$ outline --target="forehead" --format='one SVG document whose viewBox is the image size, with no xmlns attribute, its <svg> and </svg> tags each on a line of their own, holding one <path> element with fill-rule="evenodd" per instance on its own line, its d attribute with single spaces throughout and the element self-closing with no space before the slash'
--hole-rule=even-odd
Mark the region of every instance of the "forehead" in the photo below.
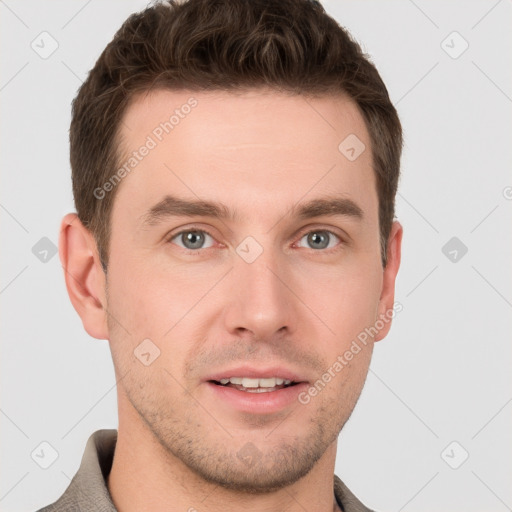
<svg viewBox="0 0 512 512">
<path fill-rule="evenodd" d="M 257 207 L 261 215 L 293 205 L 303 198 L 312 199 L 318 196 L 340 194 L 356 200 L 370 217 L 376 217 L 377 200 L 369 137 L 364 121 L 355 103 L 343 95 L 314 98 L 298 95 L 288 95 L 270 90 L 256 90 L 236 93 L 156 90 L 136 97 L 125 113 L 120 131 L 121 167 L 130 160 L 134 165 L 123 179 L 114 204 L 114 210 L 129 211 L 134 215 L 141 214 L 166 194 L 195 199 L 199 198 L 228 204 L 236 210 Z"/>
</svg>

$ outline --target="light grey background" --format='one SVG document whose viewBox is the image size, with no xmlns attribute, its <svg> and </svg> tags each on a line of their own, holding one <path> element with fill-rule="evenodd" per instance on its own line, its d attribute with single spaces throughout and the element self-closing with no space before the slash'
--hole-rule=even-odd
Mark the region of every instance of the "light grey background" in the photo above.
<svg viewBox="0 0 512 512">
<path fill-rule="evenodd" d="M 403 256 L 395 298 L 403 304 L 389 336 L 376 346 L 369 376 L 359 404 L 340 437 L 336 472 L 365 504 L 383 511 L 512 511 L 512 388 L 510 384 L 512 315 L 511 259 L 512 175 L 512 67 L 511 1 L 349 1 L 325 0 L 324 7 L 362 43 L 378 66 L 401 116 L 405 131 L 403 170 L 397 202 L 397 216 L 404 227 Z M 60 218 L 73 209 L 68 158 L 69 105 L 83 79 L 124 18 L 145 6 L 145 1 L 30 1 L 0 0 L 2 62 L 0 82 L 1 134 L 2 140 L 0 218 L 2 230 L 0 291 L 2 336 L 1 357 L 1 403 L 0 510 L 5 511 L 32 511 L 55 500 L 66 488 L 79 465 L 86 440 L 95 429 L 117 427 L 115 381 L 108 343 L 88 337 L 68 298 L 58 255 L 44 257 L 44 236 L 57 245 Z M 40 468 L 30 455 L 45 440 L 58 451 L 58 459 L 47 469 Z M 51 50 L 52 37 L 59 46 L 46 60 L 32 49 L 31 42 L 41 52 Z M 453 236 L 457 245 L 441 250 Z M 469 249 L 463 256 L 460 242 Z"/>
</svg>

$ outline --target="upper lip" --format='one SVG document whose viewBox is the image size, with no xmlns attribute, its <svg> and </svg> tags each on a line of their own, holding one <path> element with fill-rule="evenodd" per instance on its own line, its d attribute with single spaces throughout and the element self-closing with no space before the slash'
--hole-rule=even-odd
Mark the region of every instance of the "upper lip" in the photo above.
<svg viewBox="0 0 512 512">
<path fill-rule="evenodd" d="M 263 368 L 257 368 L 249 366 L 238 366 L 232 368 L 219 371 L 211 374 L 204 379 L 206 381 L 216 381 L 218 382 L 222 379 L 234 377 L 261 378 L 260 379 L 277 377 L 297 383 L 302 382 L 308 382 L 305 378 L 301 377 L 298 373 L 284 367 L 278 366 Z"/>
</svg>

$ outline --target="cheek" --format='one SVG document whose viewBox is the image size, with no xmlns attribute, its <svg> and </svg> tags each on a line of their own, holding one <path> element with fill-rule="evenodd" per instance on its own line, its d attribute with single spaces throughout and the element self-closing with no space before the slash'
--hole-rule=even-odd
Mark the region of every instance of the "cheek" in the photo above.
<svg viewBox="0 0 512 512">
<path fill-rule="evenodd" d="M 116 261 L 116 266 L 109 270 L 108 284 L 109 288 L 109 311 L 112 317 L 118 320 L 124 329 L 118 330 L 118 336 L 129 338 L 131 344 L 136 345 L 146 338 L 153 340 L 162 350 L 172 343 L 178 332 L 181 340 L 184 330 L 193 330 L 192 326 L 197 324 L 198 316 L 210 314 L 211 304 L 205 300 L 201 301 L 218 279 L 216 272 L 211 269 L 201 270 L 200 266 L 171 265 L 168 259 L 139 256 L 131 258 L 117 254 L 117 260 L 112 250 L 111 261 Z"/>
<path fill-rule="evenodd" d="M 116 224 L 117 229 L 113 230 L 110 242 L 110 249 L 108 275 L 108 291 L 110 311 L 115 317 L 123 320 L 124 328 L 137 337 L 161 336 L 169 327 L 170 319 L 166 317 L 172 310 L 169 303 L 176 292 L 168 273 L 163 272 L 159 263 L 147 248 L 142 246 L 140 240 L 132 232 L 132 228 L 126 219 L 130 216 L 131 207 L 125 199 L 125 203 L 119 203 L 115 206 L 112 219 L 112 225 Z M 121 210 L 126 210 L 127 215 L 120 215 Z"/>
<path fill-rule="evenodd" d="M 329 329 L 324 330 L 326 334 L 333 342 L 333 346 L 338 350 L 348 343 L 367 327 L 375 322 L 382 283 L 382 274 L 374 263 L 361 261 L 359 263 L 325 267 L 321 268 L 317 265 L 305 266 L 301 270 L 299 282 L 300 296 L 305 298 L 304 302 L 309 306 Z"/>
</svg>

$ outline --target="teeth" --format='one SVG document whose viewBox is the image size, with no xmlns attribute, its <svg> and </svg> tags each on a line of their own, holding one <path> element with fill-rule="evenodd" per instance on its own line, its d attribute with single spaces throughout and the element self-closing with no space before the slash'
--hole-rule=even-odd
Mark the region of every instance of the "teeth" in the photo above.
<svg viewBox="0 0 512 512">
<path fill-rule="evenodd" d="M 259 378 L 237 377 L 233 377 L 229 378 L 224 378 L 219 381 L 223 385 L 230 383 L 236 385 L 240 385 L 244 387 L 249 389 L 266 388 L 274 388 L 277 386 L 286 385 L 290 385 L 292 381 L 290 380 L 275 377 L 271 378 Z"/>
<path fill-rule="evenodd" d="M 241 385 L 244 387 L 249 388 L 256 388 L 260 387 L 259 384 L 259 380 L 261 379 L 255 378 L 243 378 L 242 381 Z"/>
<path fill-rule="evenodd" d="M 277 382 L 276 383 L 276 378 L 262 378 L 264 379 L 259 379 L 259 386 L 257 387 L 275 387 Z"/>
</svg>

